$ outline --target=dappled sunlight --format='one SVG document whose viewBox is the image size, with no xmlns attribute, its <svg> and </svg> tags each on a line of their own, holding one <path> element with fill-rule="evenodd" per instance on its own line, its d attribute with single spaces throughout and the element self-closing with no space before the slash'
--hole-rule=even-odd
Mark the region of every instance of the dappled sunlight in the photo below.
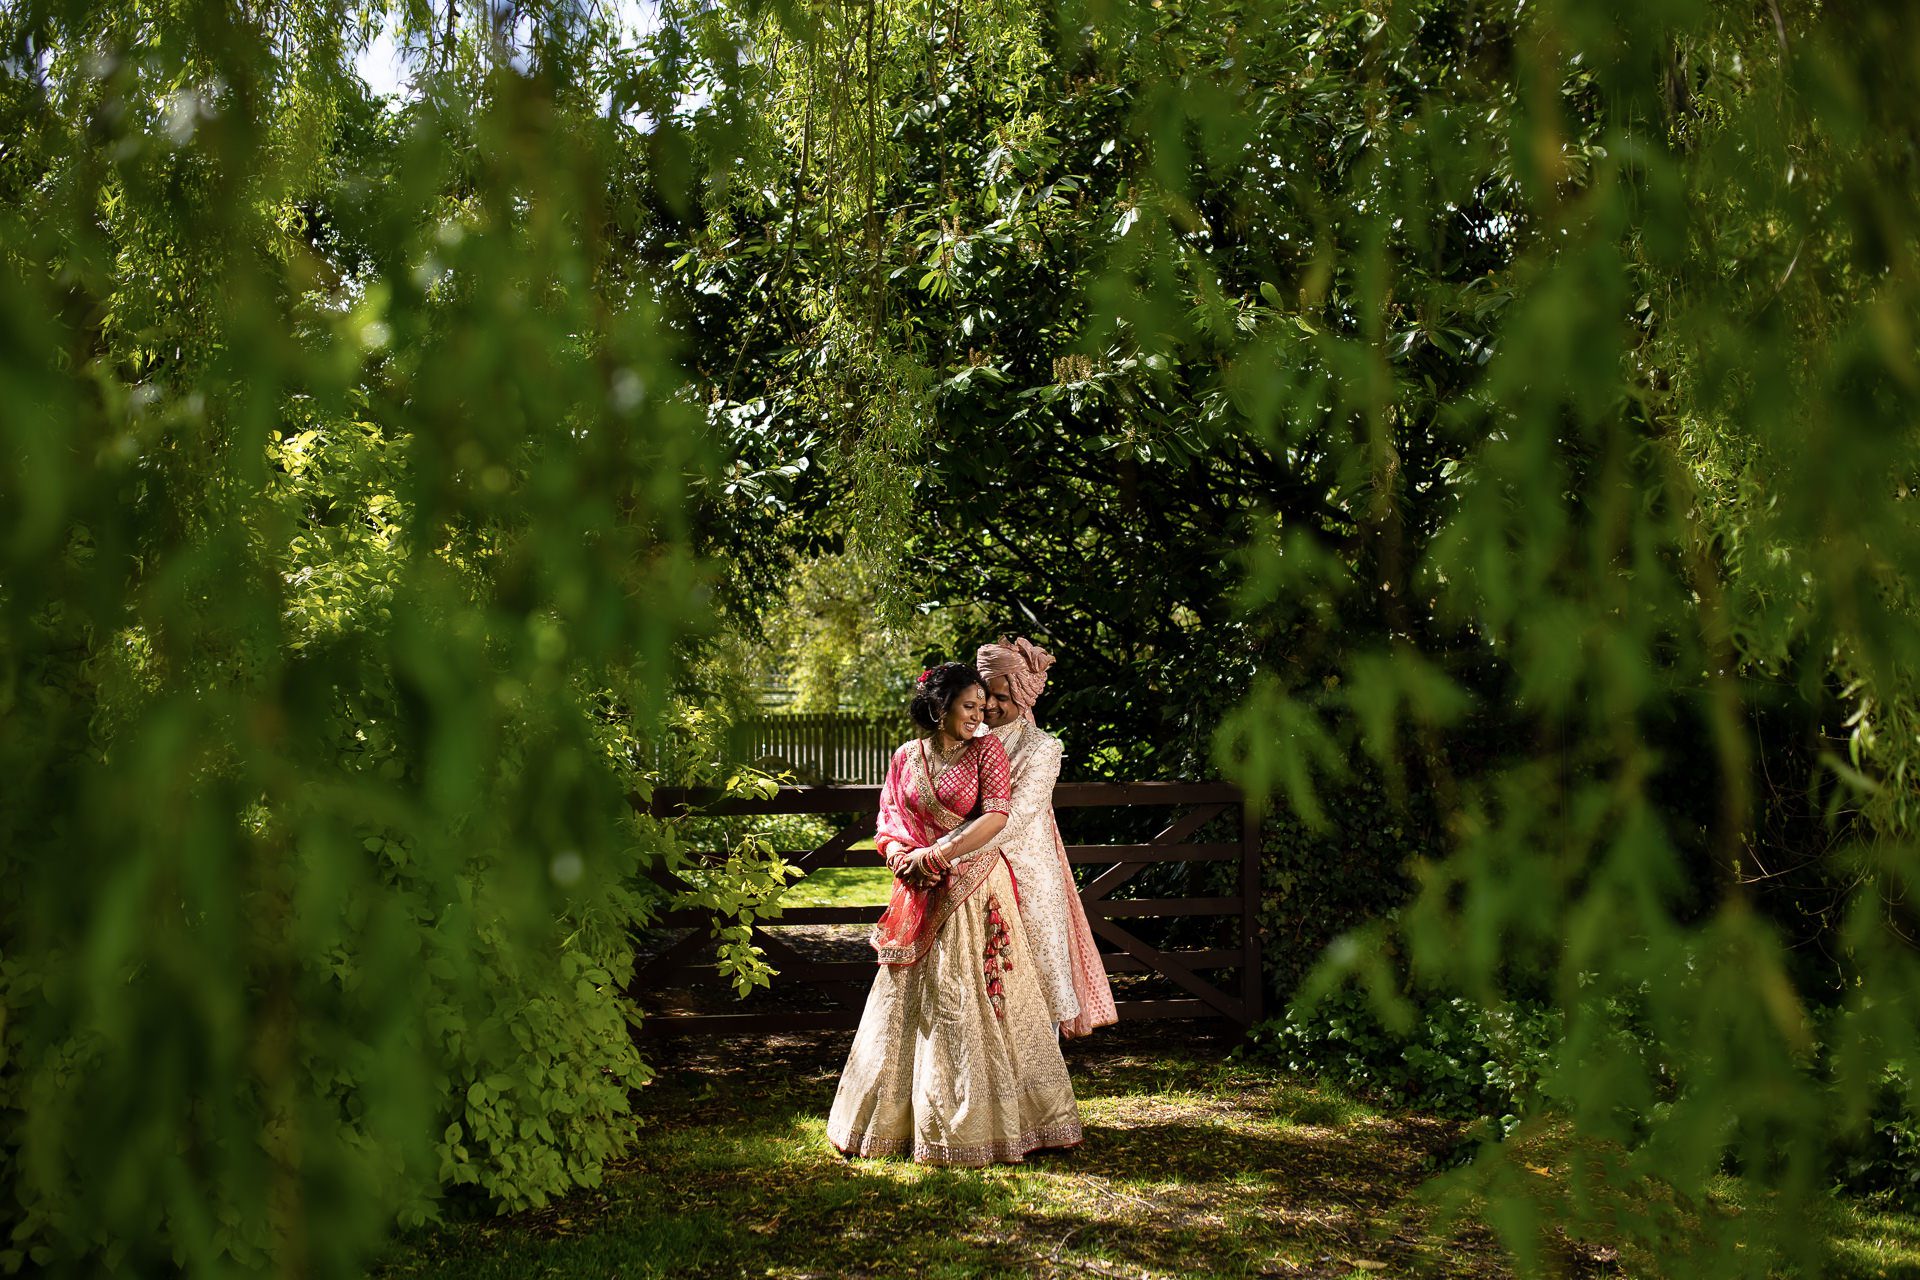
<svg viewBox="0 0 1920 1280">
<path fill-rule="evenodd" d="M 1025 1163 L 974 1169 L 932 1167 L 898 1159 L 844 1159 L 826 1143 L 824 1121 L 848 1042 L 842 1032 L 663 1045 L 656 1082 L 637 1095 L 637 1147 L 602 1187 L 515 1217 L 417 1233 L 383 1275 L 487 1279 L 528 1276 L 770 1276 L 809 1280 L 843 1277 L 1108 1276 L 1120 1277 L 1265 1276 L 1343 1280 L 1364 1276 L 1509 1277 L 1512 1265 L 1475 1210 L 1453 1228 L 1440 1221 L 1427 1185 L 1465 1138 L 1462 1123 L 1384 1109 L 1268 1066 L 1223 1056 L 1226 1046 L 1201 1035 L 1169 1048 L 1163 1031 L 1134 1023 L 1069 1046 L 1087 1135 L 1078 1148 L 1034 1153 Z M 1920 1221 L 1836 1203 L 1830 1275 L 1920 1277 Z M 1561 1267 L 1570 1277 L 1626 1274 L 1615 1250 L 1555 1239 Z M 1557 1128 L 1514 1151 L 1542 1179 L 1564 1176 L 1564 1133 Z"/>
<path fill-rule="evenodd" d="M 432 1266 L 416 1259 L 392 1274 L 442 1276 L 540 1274 L 514 1270 L 512 1258 L 551 1260 L 555 1240 L 582 1258 L 617 1256 L 615 1240 L 647 1240 L 646 1257 L 625 1260 L 622 1276 L 736 1275 L 811 1276 L 1241 1275 L 1348 1276 L 1362 1261 L 1389 1274 L 1414 1274 L 1444 1254 L 1452 1275 L 1505 1275 L 1489 1236 L 1479 1229 L 1429 1240 L 1418 1187 L 1459 1126 L 1417 1117 L 1382 1116 L 1351 1100 L 1261 1069 L 1221 1061 L 1217 1043 L 1168 1052 L 1153 1029 L 1113 1028 L 1071 1048 L 1087 1137 L 1077 1149 L 1033 1153 L 1024 1164 L 971 1169 L 933 1167 L 896 1159 L 844 1159 L 825 1142 L 824 1119 L 844 1056 L 845 1037 L 833 1034 L 670 1047 L 656 1082 L 639 1096 L 642 1124 L 636 1151 L 599 1193 L 505 1224 L 452 1229 L 436 1237 Z"/>
<path fill-rule="evenodd" d="M 1877 1212 L 1848 1208 L 1841 1213 L 1841 1221 L 1832 1238 L 1832 1250 L 1836 1261 L 1846 1265 L 1849 1271 L 1859 1275 L 1920 1277 L 1920 1222 L 1910 1216 L 1889 1212 Z"/>
</svg>

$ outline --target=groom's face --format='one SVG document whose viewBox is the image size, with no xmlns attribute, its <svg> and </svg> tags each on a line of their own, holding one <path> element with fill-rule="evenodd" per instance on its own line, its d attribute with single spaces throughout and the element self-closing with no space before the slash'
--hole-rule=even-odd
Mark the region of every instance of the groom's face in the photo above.
<svg viewBox="0 0 1920 1280">
<path fill-rule="evenodd" d="M 1002 675 L 989 678 L 986 682 L 988 694 L 984 718 L 989 727 L 998 727 L 1018 717 L 1018 708 L 1013 698 L 1009 676 Z"/>
</svg>

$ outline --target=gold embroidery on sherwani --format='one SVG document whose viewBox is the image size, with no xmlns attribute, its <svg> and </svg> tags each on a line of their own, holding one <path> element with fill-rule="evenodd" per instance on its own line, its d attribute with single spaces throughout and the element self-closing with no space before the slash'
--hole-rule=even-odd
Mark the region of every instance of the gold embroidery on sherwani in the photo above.
<svg viewBox="0 0 1920 1280">
<path fill-rule="evenodd" d="M 1062 755 L 1061 741 L 1026 719 L 1018 719 L 993 729 L 1010 759 L 1012 776 L 1010 812 L 999 842 L 1020 887 L 1019 911 L 1027 927 L 1029 959 L 1038 970 L 1041 988 L 1057 1021 L 1072 1035 L 1082 1035 L 1117 1018 L 1110 986 L 1078 899 L 1078 891 L 1052 816 L 1052 794 Z"/>
<path fill-rule="evenodd" d="M 1013 795 L 1007 826 L 1001 833 L 1001 846 L 1013 870 L 1021 895 L 1020 910 L 1029 940 L 1029 958 L 1037 968 L 1041 989 L 1057 1022 L 1070 1022 L 1081 1013 L 1073 981 L 1066 895 L 1076 890 L 1057 871 L 1052 832 L 1046 820 L 1051 805 L 1052 781 L 1058 772 L 1059 741 L 1022 718 L 995 729 L 1012 763 Z"/>
</svg>

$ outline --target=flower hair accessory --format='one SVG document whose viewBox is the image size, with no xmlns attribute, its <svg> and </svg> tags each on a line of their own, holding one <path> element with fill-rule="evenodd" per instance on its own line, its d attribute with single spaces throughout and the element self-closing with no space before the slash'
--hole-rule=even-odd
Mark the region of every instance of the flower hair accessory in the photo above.
<svg viewBox="0 0 1920 1280">
<path fill-rule="evenodd" d="M 916 688 L 924 688 L 928 681 L 931 673 L 929 669 L 923 669 L 916 680 Z"/>
</svg>

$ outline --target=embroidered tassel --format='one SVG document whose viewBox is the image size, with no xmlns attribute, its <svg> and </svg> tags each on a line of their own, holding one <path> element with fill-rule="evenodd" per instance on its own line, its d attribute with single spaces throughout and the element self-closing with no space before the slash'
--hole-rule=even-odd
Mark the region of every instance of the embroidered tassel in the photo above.
<svg viewBox="0 0 1920 1280">
<path fill-rule="evenodd" d="M 1012 959 L 1004 954 L 1010 947 L 1010 933 L 1002 916 L 997 895 L 990 895 L 987 904 L 987 917 L 989 925 L 989 934 L 984 950 L 984 973 L 988 998 L 997 1018 L 1004 1019 L 1004 989 L 1000 973 L 1012 970 Z"/>
</svg>

